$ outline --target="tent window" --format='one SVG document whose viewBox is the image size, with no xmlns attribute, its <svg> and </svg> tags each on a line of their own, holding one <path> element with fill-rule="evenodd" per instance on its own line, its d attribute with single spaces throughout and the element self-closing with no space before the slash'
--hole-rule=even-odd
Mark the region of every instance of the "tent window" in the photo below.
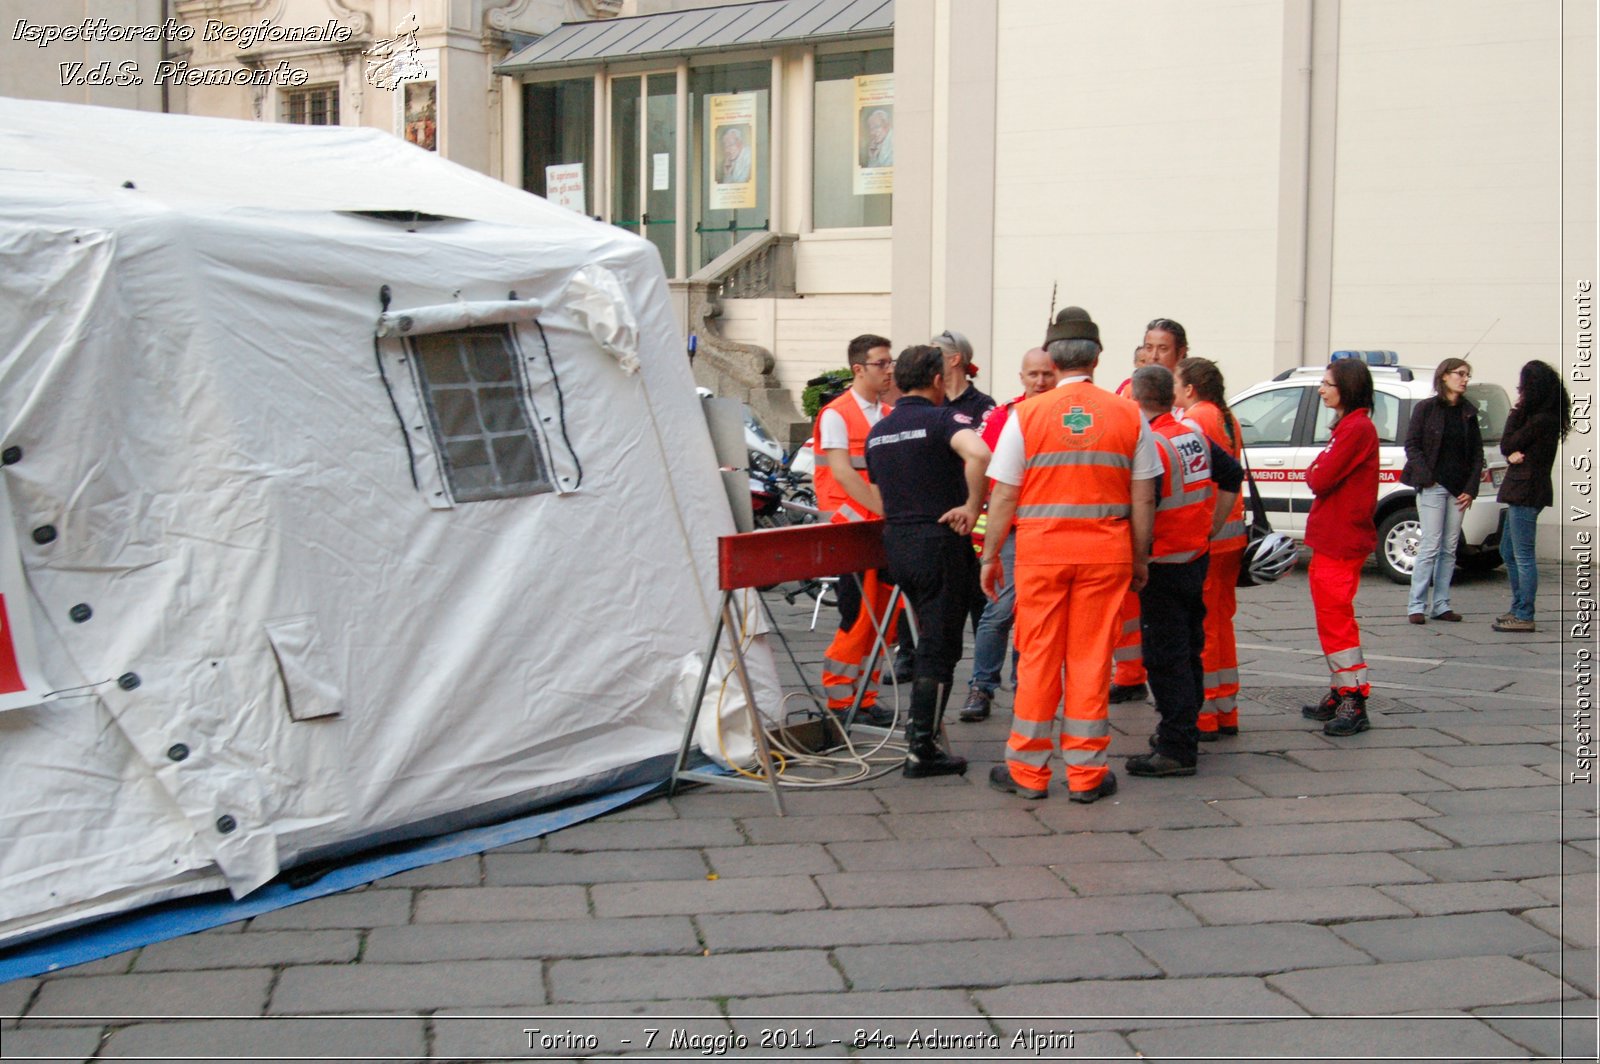
<svg viewBox="0 0 1600 1064">
<path fill-rule="evenodd" d="M 325 85 L 282 94 L 280 121 L 295 124 L 320 125 L 340 125 L 338 85 Z"/>
<path fill-rule="evenodd" d="M 452 496 L 458 503 L 554 491 L 545 456 L 529 420 L 527 392 L 507 327 L 488 327 L 417 336 L 410 339 L 425 396 L 431 428 L 441 456 Z"/>
</svg>

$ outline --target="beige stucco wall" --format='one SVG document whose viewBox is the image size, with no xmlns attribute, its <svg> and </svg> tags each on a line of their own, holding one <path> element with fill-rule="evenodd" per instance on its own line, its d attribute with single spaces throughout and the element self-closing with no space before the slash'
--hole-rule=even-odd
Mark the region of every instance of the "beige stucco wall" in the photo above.
<svg viewBox="0 0 1600 1064">
<path fill-rule="evenodd" d="M 35 28 L 46 34 L 82 25 L 87 18 L 105 19 L 109 26 L 143 28 L 162 25 L 162 0 L 0 0 L 0 95 L 13 97 L 153 111 L 162 111 L 163 93 L 155 81 L 157 67 L 163 56 L 162 41 L 92 41 L 56 39 L 45 44 L 43 36 L 33 36 Z M 89 75 L 100 63 L 109 63 L 108 75 L 124 84 L 98 85 L 76 84 L 77 79 L 100 80 Z M 82 69 L 62 69 L 69 64 L 84 64 Z M 165 47 L 177 49 L 183 46 L 174 41 Z"/>
<path fill-rule="evenodd" d="M 1052 285 L 1059 285 L 1056 305 L 1082 304 L 1101 325 L 1111 385 L 1122 378 L 1147 320 L 1162 315 L 1182 321 L 1190 332 L 1192 353 L 1218 358 L 1238 381 L 1263 376 L 1271 360 L 1277 257 L 1280 92 L 1284 7 L 1276 0 L 1222 4 L 1150 0 L 1137 9 L 1090 0 L 1003 0 L 999 7 L 995 144 L 994 333 L 999 379 L 1011 380 L 1023 351 L 1039 342 L 1048 316 Z"/>
</svg>

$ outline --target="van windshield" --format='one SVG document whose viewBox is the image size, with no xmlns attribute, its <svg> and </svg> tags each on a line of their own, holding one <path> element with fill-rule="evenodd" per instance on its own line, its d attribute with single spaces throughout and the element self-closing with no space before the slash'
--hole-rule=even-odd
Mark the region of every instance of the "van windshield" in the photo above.
<svg viewBox="0 0 1600 1064">
<path fill-rule="evenodd" d="M 1484 444 L 1499 443 L 1511 404 L 1505 390 L 1497 384 L 1479 383 L 1467 385 L 1465 396 L 1477 407 L 1480 431 Z"/>
</svg>

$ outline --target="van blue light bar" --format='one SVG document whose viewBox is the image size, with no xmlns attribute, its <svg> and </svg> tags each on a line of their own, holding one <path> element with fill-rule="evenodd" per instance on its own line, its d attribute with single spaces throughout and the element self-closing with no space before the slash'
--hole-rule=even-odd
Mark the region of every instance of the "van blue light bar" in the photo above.
<svg viewBox="0 0 1600 1064">
<path fill-rule="evenodd" d="M 1394 367 L 1399 365 L 1399 357 L 1396 351 L 1390 350 L 1340 350 L 1332 352 L 1329 363 L 1347 359 L 1352 359 L 1364 362 L 1370 366 Z"/>
</svg>

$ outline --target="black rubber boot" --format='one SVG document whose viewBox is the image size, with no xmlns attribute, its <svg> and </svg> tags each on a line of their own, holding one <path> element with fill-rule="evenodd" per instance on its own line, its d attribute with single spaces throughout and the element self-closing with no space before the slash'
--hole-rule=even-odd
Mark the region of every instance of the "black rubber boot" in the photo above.
<svg viewBox="0 0 1600 1064">
<path fill-rule="evenodd" d="M 941 715 L 942 703 L 948 696 L 948 687 L 936 680 L 917 677 L 913 683 L 906 731 L 909 749 L 903 772 L 906 778 L 920 778 L 953 774 L 965 774 L 967 767 L 966 759 L 944 753 L 938 742 L 938 720 Z"/>
<path fill-rule="evenodd" d="M 1357 692 L 1352 691 L 1344 694 L 1340 699 L 1334 715 L 1324 726 L 1323 731 L 1326 735 L 1338 737 L 1354 735 L 1369 728 L 1369 722 L 1366 710 L 1366 697 Z"/>
<path fill-rule="evenodd" d="M 1302 707 L 1302 716 L 1307 719 L 1318 721 L 1328 721 L 1333 719 L 1340 701 L 1339 694 L 1330 688 L 1319 703 L 1315 705 L 1306 705 Z"/>
</svg>

